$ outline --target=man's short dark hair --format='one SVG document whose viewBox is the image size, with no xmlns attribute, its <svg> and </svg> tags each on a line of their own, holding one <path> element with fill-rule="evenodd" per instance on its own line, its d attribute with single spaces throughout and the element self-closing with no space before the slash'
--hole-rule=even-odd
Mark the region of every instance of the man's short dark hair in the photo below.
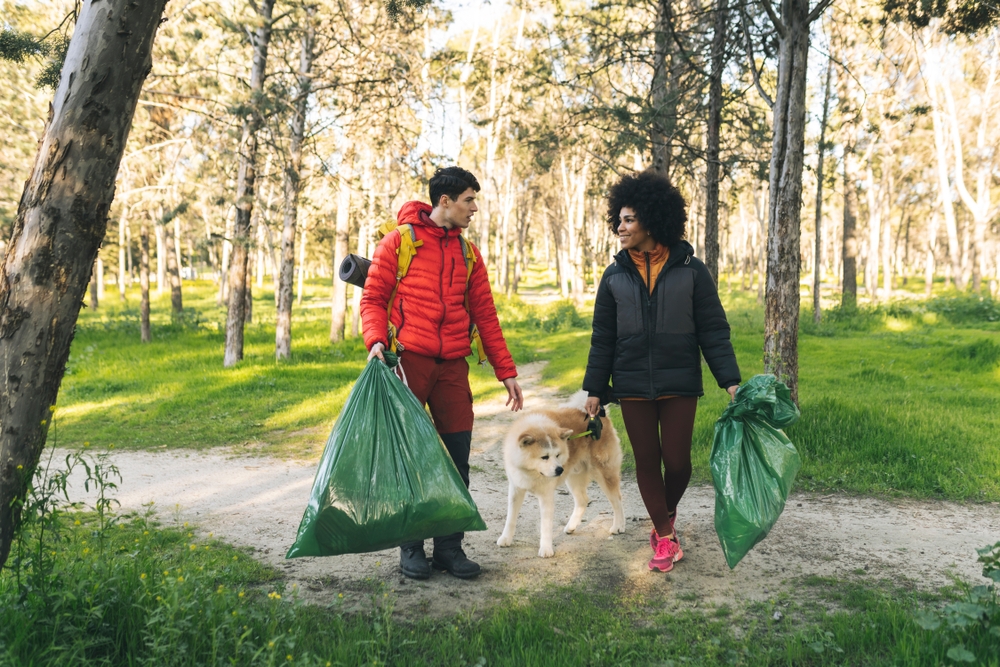
<svg viewBox="0 0 1000 667">
<path fill-rule="evenodd" d="M 451 199 L 457 201 L 461 194 L 471 187 L 477 193 L 481 189 L 478 181 L 472 173 L 458 166 L 437 169 L 429 183 L 430 202 L 433 208 L 439 206 L 441 195 L 446 195 Z"/>
<path fill-rule="evenodd" d="M 620 223 L 620 212 L 623 207 L 632 208 L 641 226 L 660 244 L 671 247 L 684 238 L 687 216 L 685 199 L 663 174 L 650 170 L 626 175 L 610 189 L 608 198 L 607 221 L 613 233 L 617 234 Z"/>
</svg>

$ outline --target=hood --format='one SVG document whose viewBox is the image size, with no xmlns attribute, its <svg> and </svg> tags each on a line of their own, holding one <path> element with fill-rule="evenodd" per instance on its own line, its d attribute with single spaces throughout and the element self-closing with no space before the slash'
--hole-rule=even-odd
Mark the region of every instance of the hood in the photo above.
<svg viewBox="0 0 1000 667">
<path fill-rule="evenodd" d="M 399 225 L 408 224 L 422 227 L 433 234 L 440 236 L 458 236 L 463 231 L 459 228 L 446 229 L 437 225 L 429 216 L 433 209 L 429 204 L 419 201 L 407 201 L 400 209 L 397 215 L 397 222 Z"/>
<path fill-rule="evenodd" d="M 429 220 L 429 215 L 432 210 L 430 205 L 420 201 L 407 201 L 400 209 L 397 215 L 397 224 L 425 225 L 428 224 L 435 226 L 433 222 Z"/>
</svg>

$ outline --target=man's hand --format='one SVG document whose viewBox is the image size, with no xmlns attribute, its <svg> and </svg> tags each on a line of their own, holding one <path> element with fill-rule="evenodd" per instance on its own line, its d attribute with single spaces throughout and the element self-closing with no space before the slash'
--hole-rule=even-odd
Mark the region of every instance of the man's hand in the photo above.
<svg viewBox="0 0 1000 667">
<path fill-rule="evenodd" d="M 385 348 L 384 344 L 380 342 L 376 342 L 371 348 L 370 353 L 368 357 L 368 361 L 370 361 L 376 357 L 384 363 L 385 361 L 383 354 Z"/>
<path fill-rule="evenodd" d="M 589 417 L 593 418 L 599 413 L 600 409 L 600 399 L 597 397 L 588 397 L 588 398 L 585 404 L 585 410 Z"/>
<path fill-rule="evenodd" d="M 523 405 L 523 398 L 522 391 L 515 378 L 509 378 L 502 381 L 503 384 L 508 392 L 508 399 L 505 405 L 510 406 L 511 411 L 516 412 L 522 409 Z"/>
<path fill-rule="evenodd" d="M 735 400 L 736 393 L 739 385 L 733 385 L 729 387 L 728 386 L 727 390 L 731 397 L 731 402 Z"/>
</svg>

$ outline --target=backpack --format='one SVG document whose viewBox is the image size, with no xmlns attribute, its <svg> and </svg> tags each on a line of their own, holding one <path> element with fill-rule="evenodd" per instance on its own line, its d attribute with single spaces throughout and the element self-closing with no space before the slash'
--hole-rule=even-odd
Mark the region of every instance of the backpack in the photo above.
<svg viewBox="0 0 1000 667">
<path fill-rule="evenodd" d="M 377 235 L 380 240 L 394 230 L 398 230 L 400 235 L 400 245 L 397 251 L 398 259 L 397 263 L 396 282 L 388 300 L 387 312 L 389 351 L 396 355 L 404 349 L 397 339 L 397 330 L 391 321 L 391 314 L 395 298 L 401 281 L 406 275 L 418 248 L 423 245 L 423 241 L 416 238 L 415 230 L 411 224 L 398 225 L 396 221 L 389 221 L 377 228 Z M 476 259 L 474 248 L 460 233 L 459 238 L 467 270 L 464 308 L 471 314 L 469 303 L 469 283 Z M 487 360 L 484 345 L 476 325 L 473 322 L 470 326 L 470 345 L 476 350 L 479 364 L 484 365 Z"/>
</svg>

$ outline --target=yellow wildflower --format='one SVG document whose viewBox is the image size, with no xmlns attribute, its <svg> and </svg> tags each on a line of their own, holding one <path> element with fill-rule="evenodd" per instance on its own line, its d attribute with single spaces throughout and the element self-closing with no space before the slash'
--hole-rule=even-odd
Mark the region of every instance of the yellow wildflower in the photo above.
<svg viewBox="0 0 1000 667">
<path fill-rule="evenodd" d="M 141 573 L 140 578 L 141 580 L 145 580 L 147 577 L 146 573 Z"/>
<path fill-rule="evenodd" d="M 80 526 L 81 524 L 80 520 L 78 519 L 74 521 L 74 525 L 76 526 Z"/>
<path fill-rule="evenodd" d="M 18 465 L 17 468 L 17 470 L 23 470 L 23 465 Z"/>
<path fill-rule="evenodd" d="M 184 579 L 183 576 L 181 576 L 177 578 L 177 582 L 179 583 L 183 583 Z"/>
</svg>

